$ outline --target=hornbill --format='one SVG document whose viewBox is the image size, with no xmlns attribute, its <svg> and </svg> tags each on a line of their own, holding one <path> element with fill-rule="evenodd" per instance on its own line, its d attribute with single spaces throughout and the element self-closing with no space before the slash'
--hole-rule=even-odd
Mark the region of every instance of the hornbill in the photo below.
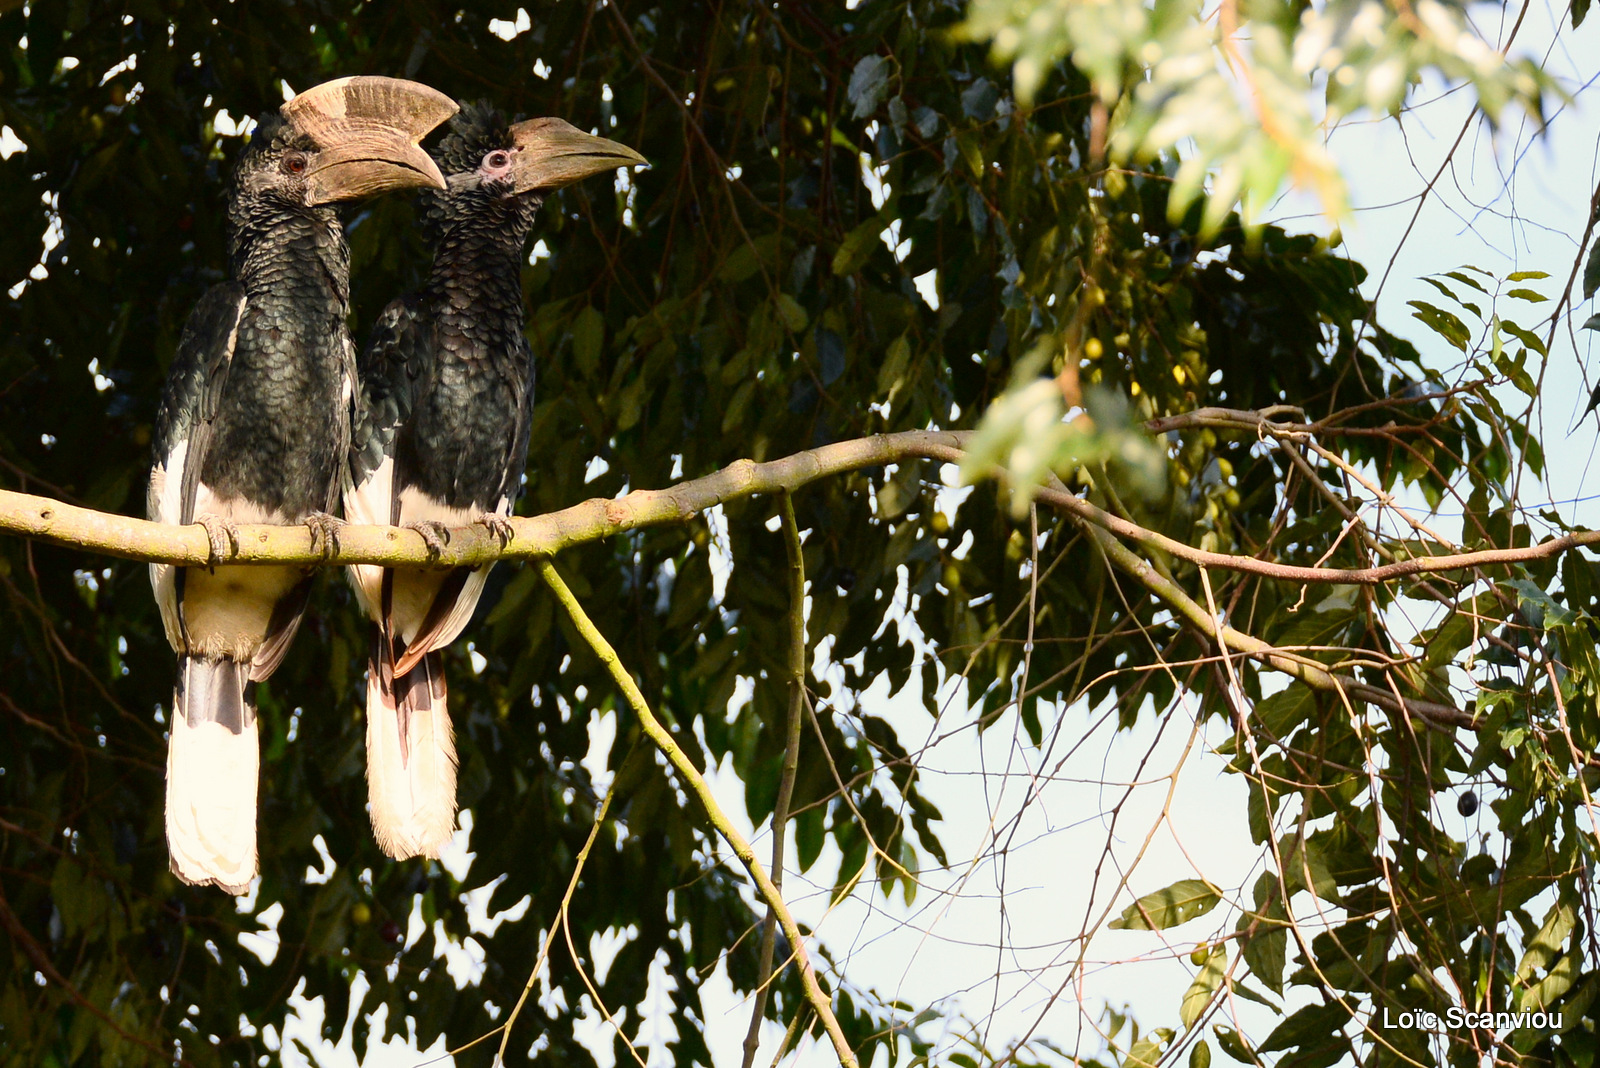
<svg viewBox="0 0 1600 1068">
<path fill-rule="evenodd" d="M 188 319 L 166 383 L 157 421 L 146 511 L 157 522 L 206 525 L 213 567 L 151 566 L 151 577 L 167 636 L 179 659 L 169 738 L 166 820 L 171 869 L 182 881 L 244 894 L 257 869 L 256 806 L 259 759 L 254 688 L 279 666 L 302 617 L 314 572 L 304 567 L 217 566 L 238 523 L 307 523 L 326 546 L 348 446 L 354 395 L 355 352 L 346 325 L 349 302 L 349 253 L 335 204 L 392 189 L 444 185 L 442 173 L 416 142 L 456 110 L 450 98 L 418 83 L 383 77 L 355 77 L 333 80 L 301 93 L 260 123 L 238 163 L 227 204 L 231 279 L 208 290 Z"/>
<path fill-rule="evenodd" d="M 344 502 L 348 521 L 412 526 L 437 555 L 446 527 L 484 523 L 506 541 L 526 462 L 533 392 L 532 354 L 524 335 L 521 272 L 524 242 L 546 193 L 589 176 L 646 162 L 638 153 L 613 141 L 583 133 L 560 119 L 541 118 L 510 125 L 488 106 L 466 106 L 434 153 L 448 180 L 445 190 L 422 192 L 423 223 L 435 256 L 425 288 L 391 303 L 381 314 L 359 364 L 363 395 L 358 404 Z M 386 853 L 397 859 L 437 855 L 455 827 L 455 756 L 441 652 L 469 623 L 490 567 L 400 571 L 365 565 L 349 569 L 353 587 L 372 621 L 367 704 L 369 809 L 375 836 Z"/>
</svg>

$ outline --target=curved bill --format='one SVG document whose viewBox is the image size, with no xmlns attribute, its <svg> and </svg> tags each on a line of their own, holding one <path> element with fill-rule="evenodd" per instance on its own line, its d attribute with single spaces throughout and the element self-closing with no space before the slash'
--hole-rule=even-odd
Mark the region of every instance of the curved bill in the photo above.
<svg viewBox="0 0 1600 1068">
<path fill-rule="evenodd" d="M 421 83 L 388 77 L 360 76 L 331 80 L 300 93 L 280 109 L 285 118 L 319 145 L 306 182 L 311 203 L 361 198 L 396 189 L 427 186 L 444 189 L 445 182 L 435 162 L 417 144 L 425 135 L 456 112 L 457 106 L 449 97 Z"/>
<path fill-rule="evenodd" d="M 585 133 L 559 118 L 538 118 L 516 124 L 510 130 L 517 150 L 513 170 L 514 189 L 519 193 L 539 189 L 556 189 L 596 174 L 623 167 L 648 164 L 647 160 L 637 152 L 617 142 Z"/>
</svg>

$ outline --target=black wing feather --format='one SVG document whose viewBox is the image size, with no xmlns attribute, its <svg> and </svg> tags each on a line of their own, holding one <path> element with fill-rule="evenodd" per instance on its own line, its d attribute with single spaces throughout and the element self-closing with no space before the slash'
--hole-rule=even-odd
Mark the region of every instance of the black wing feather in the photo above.
<svg viewBox="0 0 1600 1068">
<path fill-rule="evenodd" d="M 504 467 L 504 480 L 500 497 L 507 501 L 507 513 L 513 513 L 522 488 L 522 477 L 526 469 L 535 387 L 535 369 L 531 350 L 525 337 L 519 335 L 514 346 L 518 366 L 525 369 L 525 376 L 520 388 L 515 427 Z M 490 502 L 492 508 L 496 502 Z"/>
<path fill-rule="evenodd" d="M 193 521 L 196 490 L 212 436 L 213 424 L 226 383 L 238 327 L 246 302 L 245 292 L 239 284 L 229 281 L 212 287 L 199 301 L 187 321 L 165 387 L 155 429 L 154 446 L 157 463 L 164 463 L 178 443 L 189 441 L 183 471 L 166 473 L 182 479 L 181 514 L 176 520 L 185 524 Z M 156 502 L 150 501 L 150 511 L 155 512 Z M 152 514 L 151 519 L 170 518 Z"/>
<path fill-rule="evenodd" d="M 362 392 L 353 429 L 350 462 L 353 485 L 360 487 L 395 451 L 400 428 L 409 420 L 417 398 L 432 370 L 431 327 L 423 314 L 418 294 L 392 301 L 379 316 L 359 361 L 359 381 Z M 394 493 L 390 523 L 398 522 L 399 494 Z M 396 470 L 395 486 L 404 484 Z"/>
</svg>

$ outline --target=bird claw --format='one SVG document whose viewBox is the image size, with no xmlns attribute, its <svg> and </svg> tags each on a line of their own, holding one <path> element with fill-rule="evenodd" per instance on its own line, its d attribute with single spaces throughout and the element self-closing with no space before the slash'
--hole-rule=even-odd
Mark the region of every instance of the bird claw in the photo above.
<svg viewBox="0 0 1600 1068">
<path fill-rule="evenodd" d="M 338 531 L 344 524 L 343 520 L 327 512 L 318 511 L 307 514 L 302 521 L 310 532 L 312 551 L 318 553 L 325 559 L 332 555 L 338 548 Z"/>
<path fill-rule="evenodd" d="M 499 541 L 501 549 L 505 549 L 511 542 L 514 536 L 515 528 L 509 517 L 498 513 L 486 512 L 478 517 L 477 522 L 486 527 Z"/>
<path fill-rule="evenodd" d="M 426 545 L 430 561 L 438 559 L 442 554 L 445 546 L 449 540 L 448 528 L 443 523 L 433 520 L 423 520 L 406 524 L 406 528 L 416 531 L 422 538 Z"/>
<path fill-rule="evenodd" d="M 195 516 L 194 521 L 205 529 L 208 541 L 208 568 L 213 568 L 225 559 L 239 554 L 239 537 L 237 528 L 232 522 L 212 514 L 208 513 Z"/>
</svg>

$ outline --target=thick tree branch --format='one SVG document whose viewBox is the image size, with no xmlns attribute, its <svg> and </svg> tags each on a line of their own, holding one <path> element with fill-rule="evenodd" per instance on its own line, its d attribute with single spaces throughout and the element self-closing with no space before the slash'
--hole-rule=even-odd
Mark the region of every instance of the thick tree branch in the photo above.
<svg viewBox="0 0 1600 1068">
<path fill-rule="evenodd" d="M 326 555 L 313 549 L 310 531 L 303 527 L 239 525 L 239 549 L 216 562 L 247 564 L 375 564 L 394 567 L 476 566 L 500 560 L 552 555 L 564 549 L 643 527 L 684 521 L 718 504 L 755 495 L 791 491 L 832 475 L 927 455 L 930 448 L 960 450 L 969 435 L 963 432 L 913 431 L 838 442 L 762 464 L 742 459 L 713 474 L 663 490 L 638 490 L 616 499 L 593 499 L 563 510 L 531 518 L 513 518 L 514 538 L 503 548 L 487 527 L 475 526 L 451 529 L 443 554 L 432 560 L 420 533 L 400 527 L 347 525 L 340 527 L 335 548 Z M 0 490 L 0 530 L 47 542 L 135 560 L 197 566 L 211 564 L 207 537 L 201 525 L 173 526 L 76 507 L 48 498 Z"/>
<path fill-rule="evenodd" d="M 504 548 L 486 527 L 453 528 L 442 555 L 431 560 L 421 535 L 407 528 L 357 525 L 341 526 L 335 547 L 327 555 L 313 549 L 310 531 L 302 527 L 240 525 L 238 550 L 216 562 L 246 564 L 376 564 L 393 567 L 476 566 L 500 560 L 545 556 L 637 528 L 686 521 L 700 512 L 730 500 L 794 490 L 835 474 L 920 458 L 960 463 L 970 432 L 908 431 L 834 443 L 762 464 L 743 459 L 711 475 L 662 490 L 638 490 L 616 499 L 595 499 L 546 515 L 513 519 L 514 536 Z M 1046 488 L 1039 498 L 1115 535 L 1200 566 L 1307 584 L 1377 585 L 1410 576 L 1531 562 L 1600 543 L 1600 529 L 1569 534 L 1527 547 L 1421 556 L 1367 568 L 1308 567 L 1203 550 L 1116 516 L 1072 494 Z M 135 560 L 202 566 L 210 564 L 208 539 L 200 525 L 173 526 L 76 507 L 49 498 L 0 490 L 0 530 L 47 542 Z"/>
<path fill-rule="evenodd" d="M 608 670 L 649 737 L 655 743 L 705 808 L 708 818 L 748 871 L 770 909 L 777 914 L 798 965 L 807 999 L 828 1032 L 842 1068 L 858 1068 L 857 1060 L 831 1008 L 831 1001 L 818 982 L 803 935 L 780 893 L 756 856 L 753 848 L 723 810 L 703 777 L 655 715 L 613 647 L 591 621 L 550 560 L 541 558 L 534 565 L 585 641 Z"/>
<path fill-rule="evenodd" d="M 302 527 L 240 526 L 238 550 L 222 562 L 249 564 L 379 564 L 387 566 L 476 566 L 507 558 L 545 558 L 563 549 L 638 528 L 682 521 L 721 503 L 760 494 L 787 493 L 824 478 L 854 470 L 920 458 L 960 463 L 970 432 L 910 431 L 839 442 L 762 464 L 743 459 L 716 473 L 663 490 L 638 490 L 617 499 L 594 499 L 555 513 L 513 520 L 514 536 L 503 548 L 487 527 L 454 528 L 442 555 L 431 560 L 420 534 L 404 528 L 354 525 L 342 526 L 335 546 L 327 555 L 313 550 L 310 531 Z M 1191 597 L 1116 539 L 1122 538 L 1202 567 L 1245 573 L 1279 581 L 1313 584 L 1375 585 L 1410 576 L 1527 563 L 1600 543 L 1600 530 L 1571 533 L 1529 547 L 1421 556 L 1366 568 L 1308 567 L 1202 550 L 1106 511 L 1058 486 L 1039 489 L 1038 499 L 1068 513 L 1096 537 L 1111 561 L 1228 649 L 1250 655 L 1321 690 L 1334 691 L 1442 726 L 1476 728 L 1477 717 L 1452 706 L 1409 699 L 1331 672 L 1314 660 L 1280 651 L 1246 633 L 1215 625 Z M 205 566 L 210 546 L 202 526 L 167 526 L 90 510 L 42 497 L 0 490 L 0 531 L 133 559 Z M 1215 418 L 1241 421 L 1254 414 L 1216 411 Z"/>
</svg>

